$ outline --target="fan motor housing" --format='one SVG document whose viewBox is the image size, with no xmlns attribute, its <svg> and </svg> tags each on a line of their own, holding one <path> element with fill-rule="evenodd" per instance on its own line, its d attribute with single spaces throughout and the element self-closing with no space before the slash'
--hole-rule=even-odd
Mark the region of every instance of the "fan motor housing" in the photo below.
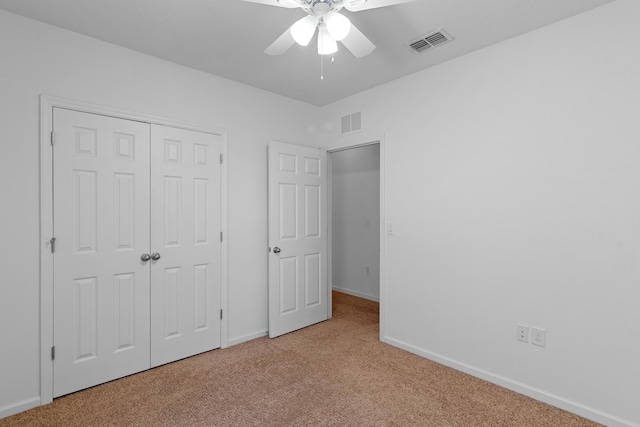
<svg viewBox="0 0 640 427">
<path fill-rule="evenodd" d="M 316 0 L 312 2 L 311 7 L 315 16 L 323 16 L 334 9 L 332 0 Z"/>
</svg>

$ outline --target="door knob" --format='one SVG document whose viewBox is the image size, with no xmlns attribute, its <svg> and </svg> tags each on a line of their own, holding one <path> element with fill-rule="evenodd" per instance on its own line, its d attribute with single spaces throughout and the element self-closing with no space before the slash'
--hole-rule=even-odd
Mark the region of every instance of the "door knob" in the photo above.
<svg viewBox="0 0 640 427">
<path fill-rule="evenodd" d="M 151 259 L 155 261 L 160 259 L 161 258 L 160 254 L 156 252 L 151 255 Z"/>
<path fill-rule="evenodd" d="M 141 256 L 141 260 L 144 262 L 146 262 L 150 260 L 151 258 L 151 256 L 147 253 L 143 253 Z"/>
<path fill-rule="evenodd" d="M 274 247 L 273 251 L 276 255 L 277 254 L 281 252 L 281 249 L 278 247 Z"/>
</svg>

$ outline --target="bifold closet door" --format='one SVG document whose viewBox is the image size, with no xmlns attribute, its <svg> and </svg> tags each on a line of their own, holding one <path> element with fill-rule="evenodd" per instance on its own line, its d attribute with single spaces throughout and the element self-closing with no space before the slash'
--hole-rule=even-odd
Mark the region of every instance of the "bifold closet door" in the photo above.
<svg viewBox="0 0 640 427">
<path fill-rule="evenodd" d="M 55 251 L 54 256 L 54 341 L 55 345 L 54 378 L 54 397 L 59 396 L 149 368 L 150 336 L 150 264 L 141 259 L 141 254 L 148 252 L 150 237 L 149 221 L 150 213 L 150 128 L 148 124 L 62 109 L 54 107 L 53 118 L 55 137 L 53 170 Z"/>
<path fill-rule="evenodd" d="M 151 261 L 151 365 L 155 366 L 220 347 L 220 261 L 221 257 L 220 198 L 221 173 L 220 162 L 221 136 L 156 125 L 151 126 L 152 151 L 151 174 L 151 250 L 156 259 Z"/>
</svg>

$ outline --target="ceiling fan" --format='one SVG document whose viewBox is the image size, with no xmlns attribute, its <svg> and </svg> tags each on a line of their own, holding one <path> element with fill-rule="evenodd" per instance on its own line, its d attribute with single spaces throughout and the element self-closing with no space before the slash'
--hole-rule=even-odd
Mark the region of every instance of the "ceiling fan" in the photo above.
<svg viewBox="0 0 640 427">
<path fill-rule="evenodd" d="M 363 57 L 371 53 L 375 49 L 375 45 L 344 16 L 340 12 L 343 8 L 351 12 L 355 12 L 410 2 L 416 0 L 243 0 L 250 2 L 289 8 L 300 8 L 308 15 L 297 21 L 269 46 L 264 52 L 270 55 L 280 55 L 284 53 L 295 43 L 305 46 L 309 44 L 318 28 L 318 55 L 329 55 L 334 53 L 338 50 L 337 41 L 339 41 L 357 58 Z"/>
</svg>

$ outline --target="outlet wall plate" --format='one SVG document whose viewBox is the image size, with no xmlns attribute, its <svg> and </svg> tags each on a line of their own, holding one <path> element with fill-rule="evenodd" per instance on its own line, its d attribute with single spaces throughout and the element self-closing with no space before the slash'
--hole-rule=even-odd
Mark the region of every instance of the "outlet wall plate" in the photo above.
<svg viewBox="0 0 640 427">
<path fill-rule="evenodd" d="M 545 347 L 546 343 L 546 330 L 541 328 L 533 327 L 532 326 L 531 333 L 531 340 L 532 344 L 542 347 Z"/>
<path fill-rule="evenodd" d="M 517 332 L 516 339 L 519 341 L 527 343 L 529 342 L 529 327 L 525 325 L 518 324 L 517 327 Z"/>
</svg>

